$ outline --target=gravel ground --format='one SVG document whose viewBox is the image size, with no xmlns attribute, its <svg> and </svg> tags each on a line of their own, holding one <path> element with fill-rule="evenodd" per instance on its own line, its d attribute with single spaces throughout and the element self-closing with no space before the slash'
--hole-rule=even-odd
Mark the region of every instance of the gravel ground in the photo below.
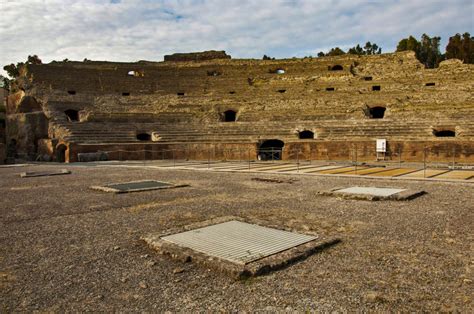
<svg viewBox="0 0 474 314">
<path fill-rule="evenodd" d="M 379 310 L 402 311 L 455 311 L 472 312 L 473 276 L 474 185 L 456 183 L 368 180 L 341 178 L 171 170 L 59 166 L 73 171 L 71 175 L 48 177 L 20 178 L 18 172 L 59 169 L 51 164 L 17 168 L 0 168 L 0 311 L 195 311 L 199 310 L 288 311 Z M 148 248 L 139 238 L 144 235 L 217 217 L 230 215 L 263 220 L 299 230 L 312 230 L 322 235 L 340 237 L 343 242 L 286 269 L 244 281 L 236 281 L 220 273 L 208 270 L 192 263 L 185 264 L 167 258 Z M 317 195 L 317 191 L 352 185 L 395 187 L 425 190 L 429 193 L 411 201 L 385 201 L 375 202 L 343 199 Z M 156 179 L 191 185 L 190 187 L 125 194 L 114 194 L 90 190 L 88 186 L 143 179 Z M 254 181 L 253 177 L 270 178 L 284 178 L 284 183 Z"/>
</svg>

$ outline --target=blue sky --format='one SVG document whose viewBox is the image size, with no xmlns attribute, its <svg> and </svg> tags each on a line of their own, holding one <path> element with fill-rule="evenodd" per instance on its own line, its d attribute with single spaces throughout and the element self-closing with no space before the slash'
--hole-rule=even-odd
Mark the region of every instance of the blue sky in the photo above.
<svg viewBox="0 0 474 314">
<path fill-rule="evenodd" d="M 236 0 L 153 1 L 149 0 L 81 0 L 0 0 L 0 65 L 26 60 L 27 55 L 36 54 L 45 62 L 56 60 L 82 60 L 86 58 L 93 60 L 132 61 L 144 60 L 161 61 L 165 54 L 207 50 L 225 50 L 235 58 L 260 58 L 265 54 L 278 58 L 307 56 L 338 46 L 344 49 L 370 41 L 377 43 L 386 52 L 393 52 L 399 40 L 412 34 L 419 39 L 422 33 L 441 36 L 444 50 L 448 37 L 460 32 L 474 33 L 474 0 L 370 0 L 258 0 L 254 1 Z"/>
</svg>

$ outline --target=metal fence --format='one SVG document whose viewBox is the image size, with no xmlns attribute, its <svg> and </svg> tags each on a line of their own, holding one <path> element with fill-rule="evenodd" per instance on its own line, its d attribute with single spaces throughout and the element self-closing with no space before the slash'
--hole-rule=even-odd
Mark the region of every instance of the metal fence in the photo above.
<svg viewBox="0 0 474 314">
<path fill-rule="evenodd" d="M 239 148 L 219 148 L 209 145 L 197 149 L 186 146 L 181 148 L 167 148 L 156 150 L 117 150 L 101 152 L 106 154 L 108 160 L 141 160 L 145 161 L 158 160 L 168 160 L 176 164 L 189 161 L 207 162 L 210 168 L 211 163 L 229 161 L 247 163 L 250 170 L 252 163 L 268 162 L 273 163 L 282 162 L 295 164 L 298 169 L 301 164 L 307 164 L 325 162 L 351 165 L 355 167 L 356 172 L 358 167 L 374 165 L 388 165 L 395 168 L 412 167 L 425 169 L 430 168 L 457 169 L 474 169 L 474 162 L 465 162 L 466 157 L 474 156 L 474 150 L 459 149 L 455 147 L 445 150 L 438 149 L 430 150 L 427 146 L 421 151 L 410 152 L 413 156 L 407 160 L 403 157 L 405 153 L 399 149 L 387 156 L 379 156 L 374 151 L 373 156 L 367 156 L 366 152 L 361 153 L 356 145 L 347 151 L 347 158 L 341 158 L 340 151 L 326 151 L 322 158 L 314 159 L 308 157 L 308 152 L 300 148 L 292 149 L 277 147 L 271 147 L 263 149 Z"/>
</svg>

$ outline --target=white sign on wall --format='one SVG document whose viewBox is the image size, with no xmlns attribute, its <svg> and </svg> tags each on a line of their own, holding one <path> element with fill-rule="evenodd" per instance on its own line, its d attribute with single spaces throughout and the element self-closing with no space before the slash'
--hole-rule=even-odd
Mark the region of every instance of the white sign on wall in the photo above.
<svg viewBox="0 0 474 314">
<path fill-rule="evenodd" d="M 386 151 L 386 139 L 376 139 L 376 152 L 380 152 L 385 153 Z"/>
</svg>

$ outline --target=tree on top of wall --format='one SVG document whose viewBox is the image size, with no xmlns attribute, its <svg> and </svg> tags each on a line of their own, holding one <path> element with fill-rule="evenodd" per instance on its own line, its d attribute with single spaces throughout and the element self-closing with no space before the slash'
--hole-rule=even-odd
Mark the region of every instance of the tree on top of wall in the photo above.
<svg viewBox="0 0 474 314">
<path fill-rule="evenodd" d="M 467 32 L 461 36 L 459 33 L 449 38 L 449 41 L 446 47 L 446 59 L 456 58 L 463 61 L 464 63 L 468 63 L 473 64 L 474 62 L 474 38 Z"/>
<path fill-rule="evenodd" d="M 382 48 L 377 45 L 376 43 L 372 43 L 368 41 L 363 48 L 358 44 L 354 47 L 350 48 L 347 53 L 349 54 L 362 55 L 372 55 L 381 54 L 382 52 Z"/>
<path fill-rule="evenodd" d="M 21 69 L 26 65 L 33 64 L 42 64 L 42 62 L 37 55 L 28 55 L 27 61 L 25 62 L 19 62 L 16 64 L 12 63 L 3 67 L 3 68 L 7 73 L 10 78 L 11 79 L 1 76 L 3 77 L 4 87 L 5 88 L 9 90 L 12 85 L 13 81 L 20 76 Z"/>
<path fill-rule="evenodd" d="M 426 34 L 422 34 L 421 41 L 416 40 L 413 36 L 403 39 L 398 43 L 396 52 L 412 50 L 415 54 L 418 60 L 425 65 L 426 68 L 433 68 L 438 67 L 439 63 L 444 60 L 444 56 L 440 53 L 439 47 L 441 38 L 435 36 L 431 37 Z"/>
</svg>

